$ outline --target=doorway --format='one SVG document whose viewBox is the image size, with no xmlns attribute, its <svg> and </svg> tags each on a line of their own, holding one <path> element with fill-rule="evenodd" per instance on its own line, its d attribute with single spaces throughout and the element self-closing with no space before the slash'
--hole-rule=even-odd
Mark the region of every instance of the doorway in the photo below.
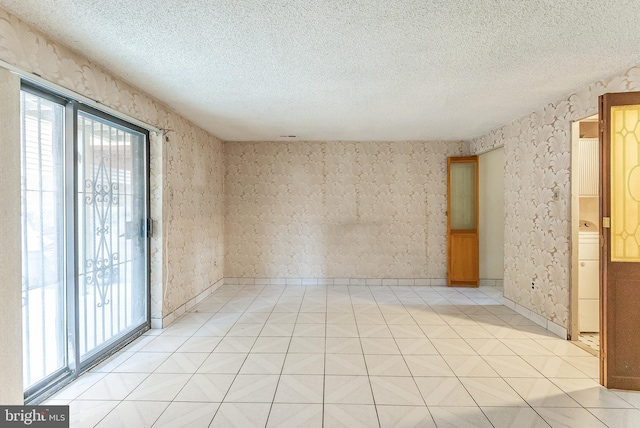
<svg viewBox="0 0 640 428">
<path fill-rule="evenodd" d="M 599 188 L 599 145 L 598 116 L 594 115 L 573 123 L 572 128 L 572 201 L 571 207 L 572 227 L 572 249 L 571 326 L 570 336 L 574 343 L 594 355 L 598 355 L 600 348 L 600 313 L 599 278 L 600 255 L 599 238 Z"/>
<path fill-rule="evenodd" d="M 504 147 L 500 147 L 478 155 L 479 165 L 479 270 L 481 285 L 493 285 L 503 289 L 504 267 L 504 227 L 505 222 L 504 207 Z"/>
</svg>

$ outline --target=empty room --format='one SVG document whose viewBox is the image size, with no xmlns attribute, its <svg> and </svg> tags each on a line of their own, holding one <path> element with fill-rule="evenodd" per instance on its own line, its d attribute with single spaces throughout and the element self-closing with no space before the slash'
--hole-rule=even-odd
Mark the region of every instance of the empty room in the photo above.
<svg viewBox="0 0 640 428">
<path fill-rule="evenodd" d="M 27 412 L 61 411 L 70 427 L 637 427 L 640 423 L 640 55 L 640 4 L 585 1 L 377 1 L 363 2 L 110 0 L 0 0 L 0 279 L 0 407 L 0 421 L 24 427 Z"/>
</svg>

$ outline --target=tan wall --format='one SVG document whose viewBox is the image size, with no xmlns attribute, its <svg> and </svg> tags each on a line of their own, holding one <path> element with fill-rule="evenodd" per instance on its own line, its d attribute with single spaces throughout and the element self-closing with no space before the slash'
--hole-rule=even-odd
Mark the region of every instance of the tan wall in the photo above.
<svg viewBox="0 0 640 428">
<path fill-rule="evenodd" d="M 568 327 L 570 277 L 571 262 L 570 255 L 571 215 L 570 210 L 570 174 L 571 122 L 597 114 L 599 95 L 609 92 L 640 91 L 640 66 L 635 66 L 624 72 L 593 83 L 562 99 L 544 106 L 527 116 L 514 121 L 471 142 L 471 153 L 482 153 L 493 148 L 503 146 L 505 151 L 505 270 L 504 285 L 505 297 L 564 327 Z M 559 200 L 553 200 L 554 189 L 559 193 Z M 536 285 L 532 291 L 531 282 Z"/>
<path fill-rule="evenodd" d="M 595 226 L 592 230 L 597 232 L 597 226 L 599 223 L 599 199 L 596 195 L 596 197 L 579 197 L 579 218 L 581 221 L 585 220 L 591 222 Z"/>
<path fill-rule="evenodd" d="M 22 321 L 21 262 L 21 231 L 20 215 L 21 209 L 20 136 L 20 82 L 19 77 L 0 67 L 0 141 L 0 202 L 0 235 L 2 242 L 0 246 L 0 321 L 0 378 L 2 382 L 0 389 L 0 403 L 6 405 L 23 403 L 22 372 L 22 344 L 21 325 Z"/>
<path fill-rule="evenodd" d="M 483 154 L 479 156 L 479 243 L 480 279 L 502 279 L 504 274 L 504 148 L 499 148 Z"/>
<path fill-rule="evenodd" d="M 466 154 L 466 144 L 455 142 L 225 142 L 226 175 L 225 180 L 225 277 L 446 278 L 446 157 Z"/>
</svg>

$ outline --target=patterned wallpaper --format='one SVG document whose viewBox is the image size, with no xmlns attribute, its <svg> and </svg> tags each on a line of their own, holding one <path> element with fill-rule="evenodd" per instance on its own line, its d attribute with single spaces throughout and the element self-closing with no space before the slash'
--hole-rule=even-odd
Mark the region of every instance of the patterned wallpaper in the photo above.
<svg viewBox="0 0 640 428">
<path fill-rule="evenodd" d="M 467 154 L 467 144 L 458 142 L 228 142 L 224 144 L 226 170 L 225 181 L 225 277 L 283 277 L 420 278 L 446 278 L 446 156 Z"/>
<path fill-rule="evenodd" d="M 479 154 L 496 147 L 505 146 L 505 263 L 504 286 L 506 297 L 556 323 L 568 328 L 569 321 L 571 212 L 570 207 L 570 174 L 571 122 L 596 114 L 598 110 L 598 96 L 604 93 L 634 91 L 640 91 L 640 65 L 625 72 L 591 84 L 570 95 L 531 114 L 493 131 L 471 142 L 471 153 Z M 559 201 L 553 201 L 553 190 L 559 191 Z M 530 287 L 532 282 L 536 285 L 535 290 Z"/>
<path fill-rule="evenodd" d="M 164 138 L 155 137 L 151 143 L 152 212 L 162 233 L 152 241 L 153 317 L 170 312 L 225 275 L 232 277 L 444 277 L 446 273 L 445 173 L 447 156 L 467 154 L 467 144 L 446 142 L 370 142 L 222 143 L 152 98 L 113 76 L 89 60 L 58 44 L 0 8 L 0 59 L 149 124 L 173 130 Z M 554 103 L 470 142 L 470 152 L 477 155 L 497 146 L 505 146 L 505 296 L 562 326 L 568 327 L 570 268 L 570 171 L 570 122 L 597 113 L 597 96 L 605 92 L 640 91 L 640 66 L 633 67 L 625 72 L 594 83 Z M 559 201 L 552 201 L 553 190 L 559 191 Z M 538 287 L 531 291 L 531 281 Z"/>
<path fill-rule="evenodd" d="M 99 66 L 65 47 L 58 44 L 14 16 L 0 9 L 0 60 L 85 96 L 122 113 L 160 128 L 171 129 L 167 134 L 169 141 L 154 135 L 151 144 L 151 178 L 152 216 L 157 220 L 156 231 L 161 230 L 151 242 L 151 255 L 152 317 L 156 318 L 169 313 L 220 279 L 223 274 L 223 155 L 221 142 L 178 115 L 174 111 L 133 87 L 111 75 Z"/>
<path fill-rule="evenodd" d="M 163 216 L 166 222 L 164 238 L 168 244 L 168 250 L 164 257 L 167 275 L 165 280 L 168 285 L 165 300 L 165 308 L 171 311 L 197 295 L 223 277 L 224 267 L 224 192 L 223 188 L 224 172 L 223 144 L 209 134 L 181 119 L 175 123 L 177 127 L 175 133 L 168 132 L 169 142 L 166 146 Z"/>
</svg>

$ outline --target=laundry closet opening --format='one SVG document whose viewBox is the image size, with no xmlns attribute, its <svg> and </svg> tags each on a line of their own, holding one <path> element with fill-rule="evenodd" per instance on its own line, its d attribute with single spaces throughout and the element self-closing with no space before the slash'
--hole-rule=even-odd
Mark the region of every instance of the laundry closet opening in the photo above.
<svg viewBox="0 0 640 428">
<path fill-rule="evenodd" d="M 600 326 L 599 267 L 600 262 L 599 239 L 599 194 L 600 190 L 599 175 L 599 148 L 598 117 L 595 115 L 573 123 L 572 132 L 572 278 L 571 305 L 571 339 L 586 350 L 595 355 L 599 352 L 600 342 L 599 338 Z"/>
</svg>

